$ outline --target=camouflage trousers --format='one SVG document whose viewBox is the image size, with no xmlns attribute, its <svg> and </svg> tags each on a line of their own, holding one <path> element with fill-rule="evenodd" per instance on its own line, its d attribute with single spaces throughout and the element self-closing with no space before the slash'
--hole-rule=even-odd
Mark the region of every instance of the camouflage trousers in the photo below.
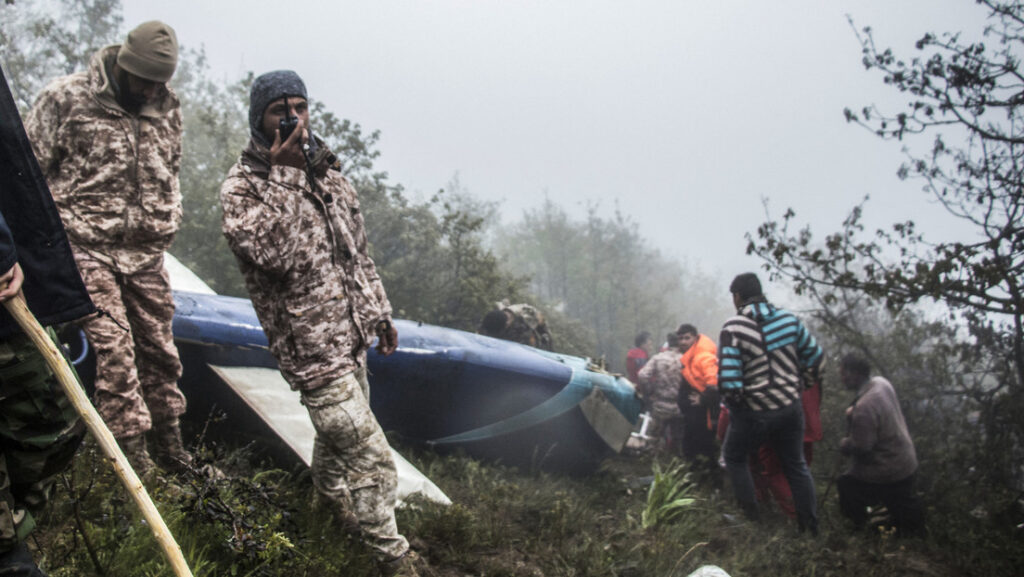
<svg viewBox="0 0 1024 577">
<path fill-rule="evenodd" d="M 365 368 L 360 368 L 323 387 L 302 392 L 302 402 L 307 408 L 316 432 L 312 461 L 312 478 L 317 492 L 335 506 L 340 518 L 354 516 L 369 545 L 374 549 L 379 560 L 388 561 L 404 555 L 408 550 L 408 542 L 398 532 L 394 511 L 396 505 L 397 471 L 387 440 L 369 405 L 369 389 Z"/>
<path fill-rule="evenodd" d="M 648 436 L 652 438 L 656 447 L 660 450 L 667 450 L 671 455 L 681 456 L 684 425 L 682 415 L 652 411 L 652 422 L 647 431 Z"/>
<path fill-rule="evenodd" d="M 182 368 L 172 334 L 174 307 L 168 276 L 161 259 L 152 265 L 132 274 L 123 274 L 79 251 L 74 252 L 82 277 L 96 307 L 111 315 L 93 316 L 80 323 L 96 355 L 95 406 L 114 436 L 120 438 L 138 435 L 150 430 L 153 424 L 173 421 L 185 412 L 186 401 L 177 384 Z"/>
<path fill-rule="evenodd" d="M 38 514 L 49 498 L 57 475 L 69 465 L 84 435 L 85 429 L 77 414 L 45 360 L 26 335 L 16 335 L 0 341 L 0 552 L 10 551 L 35 527 L 33 514 Z M 56 341 L 52 329 L 49 335 Z"/>
</svg>

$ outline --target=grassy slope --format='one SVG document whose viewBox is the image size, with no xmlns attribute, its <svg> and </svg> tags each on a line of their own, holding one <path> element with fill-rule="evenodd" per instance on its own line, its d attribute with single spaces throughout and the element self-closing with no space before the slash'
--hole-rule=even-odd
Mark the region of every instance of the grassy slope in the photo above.
<svg viewBox="0 0 1024 577">
<path fill-rule="evenodd" d="M 798 536 L 792 523 L 773 513 L 761 525 L 737 524 L 722 514 L 737 514 L 728 497 L 698 486 L 693 493 L 699 500 L 675 520 L 643 530 L 640 517 L 647 504 L 647 490 L 640 479 L 653 473 L 651 457 L 615 457 L 596 476 L 571 478 L 483 464 L 468 458 L 408 450 L 411 460 L 453 498 L 455 505 L 446 508 L 427 503 L 399 511 L 399 525 L 438 576 L 684 576 L 704 564 L 718 564 L 733 576 L 864 575 L 919 576 L 1012 575 L 1024 558 L 1018 534 L 1002 535 L 967 516 L 950 535 L 948 518 L 931 517 L 931 525 L 943 527 L 926 539 L 897 540 L 888 536 L 851 534 L 836 513 L 834 489 L 822 511 L 823 532 L 816 540 Z M 322 507 L 311 507 L 311 483 L 303 469 L 282 470 L 244 450 L 234 450 L 220 461 L 235 474 L 235 481 L 211 482 L 196 478 L 179 483 L 154 482 L 152 492 L 192 564 L 194 575 L 373 575 L 372 563 L 363 546 L 341 534 Z M 52 577 L 88 575 L 129 576 L 170 575 L 147 528 L 141 524 L 95 448 L 87 445 L 78 455 L 73 473 L 66 474 L 34 540 Z M 819 491 L 824 491 L 828 480 L 820 479 Z"/>
</svg>

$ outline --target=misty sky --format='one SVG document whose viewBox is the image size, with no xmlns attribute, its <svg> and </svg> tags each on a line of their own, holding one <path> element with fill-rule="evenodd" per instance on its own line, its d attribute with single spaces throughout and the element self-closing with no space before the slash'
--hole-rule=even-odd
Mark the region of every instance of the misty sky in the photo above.
<svg viewBox="0 0 1024 577">
<path fill-rule="evenodd" d="M 216 77 L 232 83 L 246 73 L 292 67 L 305 79 L 311 98 L 321 100 L 336 114 L 382 132 L 380 166 L 415 197 L 446 187 L 456 173 L 464 189 L 482 199 L 500 201 L 506 222 L 539 205 L 546 195 L 582 217 L 588 201 L 599 202 L 604 216 L 618 207 L 638 222 L 643 235 L 667 254 L 685 258 L 726 279 L 759 263 L 744 254 L 744 235 L 764 220 L 763 197 L 777 217 L 790 205 L 820 233 L 834 231 L 851 206 L 869 193 L 868 221 L 876 225 L 912 217 L 935 231 L 946 226 L 939 209 L 926 205 L 920 182 L 900 182 L 896 177 L 903 144 L 884 142 L 843 119 L 843 108 L 888 103 L 891 110 L 907 100 L 883 87 L 880 75 L 863 71 L 859 45 L 845 15 L 874 29 L 878 43 L 908 55 L 924 31 L 962 30 L 979 35 L 986 14 L 972 0 L 636 1 L 479 0 L 263 1 L 124 0 L 125 27 L 156 17 L 172 24 L 185 47 L 204 47 Z"/>
</svg>

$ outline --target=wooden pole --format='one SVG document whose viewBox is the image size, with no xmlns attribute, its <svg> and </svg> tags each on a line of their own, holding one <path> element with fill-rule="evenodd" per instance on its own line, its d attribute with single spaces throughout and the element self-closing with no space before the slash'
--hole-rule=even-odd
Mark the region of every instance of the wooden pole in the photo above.
<svg viewBox="0 0 1024 577">
<path fill-rule="evenodd" d="M 139 478 L 128 462 L 113 436 L 79 385 L 78 381 L 61 352 L 28 308 L 23 294 L 19 292 L 16 296 L 4 302 L 5 306 L 44 357 L 88 429 L 99 443 L 104 453 L 111 461 L 117 475 L 137 504 L 178 577 L 193 577 L 191 572 L 182 554 L 181 550 Z"/>
</svg>

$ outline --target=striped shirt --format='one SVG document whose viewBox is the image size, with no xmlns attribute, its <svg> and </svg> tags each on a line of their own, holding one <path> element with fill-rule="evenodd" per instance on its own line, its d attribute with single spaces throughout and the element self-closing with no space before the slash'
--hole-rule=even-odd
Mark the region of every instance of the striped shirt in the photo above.
<svg viewBox="0 0 1024 577">
<path fill-rule="evenodd" d="M 803 389 L 817 380 L 817 372 L 824 355 L 813 337 L 795 316 L 764 301 L 744 305 L 737 315 L 729 319 L 723 326 L 719 341 L 719 389 L 732 407 L 748 407 L 754 410 L 773 410 L 783 408 L 798 400 Z"/>
</svg>

